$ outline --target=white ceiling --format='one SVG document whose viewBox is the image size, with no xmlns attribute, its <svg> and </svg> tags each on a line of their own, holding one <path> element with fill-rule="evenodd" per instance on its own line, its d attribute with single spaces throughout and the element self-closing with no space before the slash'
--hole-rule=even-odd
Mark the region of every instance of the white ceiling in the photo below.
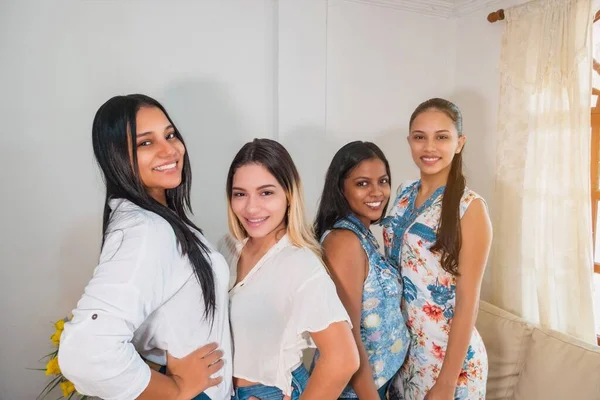
<svg viewBox="0 0 600 400">
<path fill-rule="evenodd" d="M 483 8 L 496 2 L 497 4 L 498 0 L 346 0 L 355 2 L 366 3 L 386 7 L 415 12 L 422 14 L 446 18 L 453 18 L 468 14 L 472 12 Z"/>
</svg>

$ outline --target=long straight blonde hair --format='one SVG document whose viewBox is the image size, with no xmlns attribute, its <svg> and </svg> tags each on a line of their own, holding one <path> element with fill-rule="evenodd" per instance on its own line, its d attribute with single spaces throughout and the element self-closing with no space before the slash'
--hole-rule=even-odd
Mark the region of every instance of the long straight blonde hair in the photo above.
<svg viewBox="0 0 600 400">
<path fill-rule="evenodd" d="M 288 210 L 285 219 L 287 234 L 292 244 L 297 247 L 307 247 L 321 257 L 321 247 L 315 239 L 313 234 L 312 227 L 308 224 L 305 212 L 302 183 L 295 165 L 288 151 L 279 143 L 270 139 L 255 139 L 243 146 L 235 156 L 228 173 L 226 186 L 228 210 L 228 224 L 231 235 L 239 241 L 246 239 L 248 234 L 231 207 L 233 178 L 237 169 L 245 165 L 254 164 L 262 165 L 272 174 L 285 191 L 288 205 Z"/>
</svg>

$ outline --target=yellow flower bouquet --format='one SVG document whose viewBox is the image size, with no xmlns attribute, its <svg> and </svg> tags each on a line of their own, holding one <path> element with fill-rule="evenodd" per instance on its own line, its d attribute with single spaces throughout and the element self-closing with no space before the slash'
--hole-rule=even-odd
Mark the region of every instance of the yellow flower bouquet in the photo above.
<svg viewBox="0 0 600 400">
<path fill-rule="evenodd" d="M 75 385 L 62 375 L 58 362 L 58 348 L 60 345 L 60 341 L 61 335 L 64 329 L 65 319 L 61 319 L 55 322 L 54 326 L 56 330 L 50 338 L 53 344 L 56 348 L 55 350 L 41 359 L 40 361 L 47 360 L 46 367 L 45 369 L 37 369 L 45 372 L 46 376 L 52 376 L 51 380 L 36 399 L 43 399 L 53 391 L 57 386 L 62 390 L 62 396 L 58 399 L 68 399 L 66 400 L 78 399 L 83 400 L 91 398 L 88 396 L 82 395 L 75 391 Z"/>
</svg>

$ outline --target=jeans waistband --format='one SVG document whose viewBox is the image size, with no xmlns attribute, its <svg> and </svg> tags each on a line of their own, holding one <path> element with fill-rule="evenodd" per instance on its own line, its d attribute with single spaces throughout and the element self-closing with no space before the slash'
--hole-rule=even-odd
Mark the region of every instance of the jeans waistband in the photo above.
<svg viewBox="0 0 600 400">
<path fill-rule="evenodd" d="M 235 389 L 235 393 L 231 400 L 246 400 L 252 397 L 266 400 L 277 399 L 283 399 L 283 393 L 281 389 L 273 386 L 268 386 L 261 384 L 257 384 L 251 386 L 239 387 Z M 304 390 L 309 377 L 309 374 L 304 365 L 301 365 L 292 372 L 292 384 L 291 384 L 293 391 L 291 396 L 292 400 L 298 399 L 300 395 Z"/>
</svg>

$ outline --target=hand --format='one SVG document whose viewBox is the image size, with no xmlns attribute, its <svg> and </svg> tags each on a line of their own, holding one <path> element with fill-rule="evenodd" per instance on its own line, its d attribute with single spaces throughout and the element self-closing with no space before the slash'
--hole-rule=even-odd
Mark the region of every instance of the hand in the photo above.
<svg viewBox="0 0 600 400">
<path fill-rule="evenodd" d="M 221 377 L 212 378 L 211 376 L 219 371 L 224 365 L 222 350 L 217 350 L 218 346 L 215 342 L 206 345 L 179 359 L 174 357 L 167 353 L 167 375 L 171 376 L 177 385 L 178 391 L 177 399 L 188 400 L 193 398 L 210 387 L 215 386 L 221 382 L 223 378 Z"/>
<path fill-rule="evenodd" d="M 455 389 L 455 385 L 451 385 L 436 383 L 427 393 L 424 400 L 454 400 Z"/>
</svg>

